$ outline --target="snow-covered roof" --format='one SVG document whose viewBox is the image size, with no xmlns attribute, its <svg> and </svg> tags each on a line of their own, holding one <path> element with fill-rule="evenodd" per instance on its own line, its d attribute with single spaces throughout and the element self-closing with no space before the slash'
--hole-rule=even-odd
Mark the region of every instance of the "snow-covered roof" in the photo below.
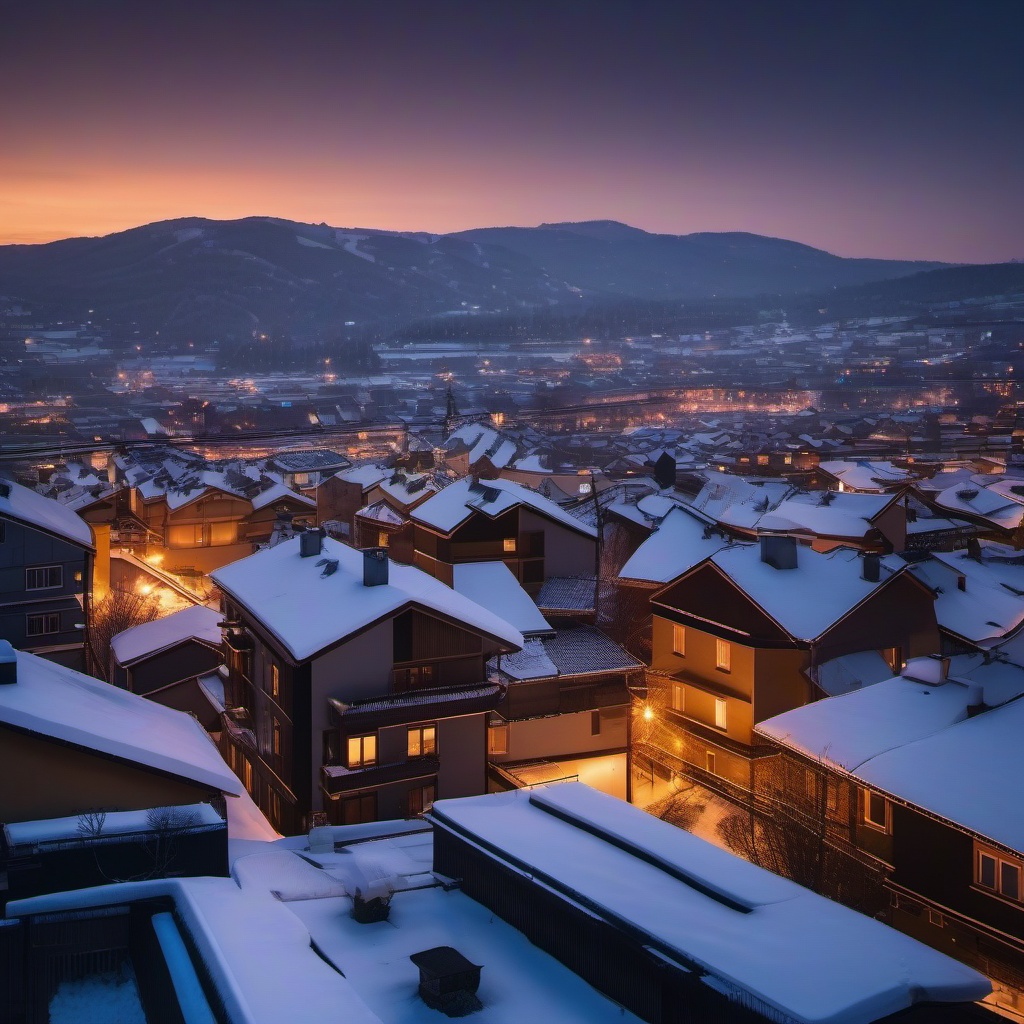
<svg viewBox="0 0 1024 1024">
<path fill-rule="evenodd" d="M 122 667 L 191 639 L 197 639 L 216 646 L 220 645 L 222 637 L 218 624 L 222 618 L 219 612 L 204 606 L 192 606 L 158 619 L 135 626 L 116 634 L 111 641 L 111 650 Z"/>
<path fill-rule="evenodd" d="M 300 557 L 298 536 L 213 571 L 211 578 L 274 635 L 299 662 L 411 604 L 445 615 L 517 649 L 523 645 L 522 634 L 499 617 L 415 567 L 389 562 L 389 583 L 371 587 L 363 586 L 363 553 L 331 538 L 323 538 L 320 556 Z M 335 572 L 324 576 L 329 560 L 338 562 Z"/>
<path fill-rule="evenodd" d="M 251 503 L 254 510 L 258 510 L 282 500 L 289 500 L 309 506 L 314 509 L 316 508 L 316 501 L 308 496 L 298 493 L 281 483 L 277 483 L 251 498 Z"/>
<path fill-rule="evenodd" d="M 523 505 L 575 531 L 596 538 L 596 529 L 585 524 L 565 511 L 550 499 L 511 480 L 501 479 L 488 480 L 476 483 L 470 478 L 463 478 L 431 497 L 412 512 L 412 519 L 446 533 L 452 532 L 477 510 L 493 518 L 517 506 Z"/>
<path fill-rule="evenodd" d="M 835 696 L 889 679 L 892 675 L 892 669 L 878 651 L 863 651 L 841 656 L 818 666 L 815 680 L 820 688 L 830 696 Z"/>
<path fill-rule="evenodd" d="M 619 577 L 628 580 L 636 580 L 649 583 L 668 583 L 729 543 L 718 533 L 710 534 L 706 524 L 681 508 L 672 508 L 649 538 L 645 540 L 620 570 Z"/>
<path fill-rule="evenodd" d="M 984 997 L 991 986 L 979 973 L 882 924 L 757 867 L 628 804 L 578 783 L 436 802 L 430 816 L 436 826 L 482 844 L 497 861 L 545 879 L 545 887 L 618 928 L 628 927 L 633 942 L 651 947 L 664 958 L 703 975 L 718 991 L 752 996 L 792 1019 L 819 1024 L 866 1024 L 920 1001 L 966 1001 Z"/>
<path fill-rule="evenodd" d="M 819 462 L 819 469 L 841 481 L 844 485 L 860 490 L 875 491 L 896 486 L 915 478 L 909 471 L 884 460 L 858 460 L 854 461 L 833 460 Z"/>
<path fill-rule="evenodd" d="M 0 723 L 114 756 L 238 796 L 242 787 L 201 725 L 190 716 L 26 652 L 17 652 L 17 684 L 0 686 Z"/>
<path fill-rule="evenodd" d="M 780 570 L 763 561 L 756 545 L 724 547 L 708 559 L 795 639 L 808 641 L 816 639 L 860 603 L 889 582 L 894 575 L 905 570 L 905 564 L 894 556 L 881 559 L 880 579 L 876 583 L 862 578 L 861 557 L 857 551 L 843 548 L 824 554 L 803 546 L 797 546 L 797 568 Z"/>
<path fill-rule="evenodd" d="M 343 481 L 358 484 L 365 490 L 374 486 L 391 475 L 391 471 L 376 464 L 367 464 L 338 472 L 334 475 Z"/>
<path fill-rule="evenodd" d="M 557 629 L 554 635 L 528 641 L 522 652 L 503 656 L 492 660 L 489 667 L 512 681 L 560 676 L 565 677 L 636 671 L 644 666 L 597 628 L 588 624 L 577 624 Z"/>
<path fill-rule="evenodd" d="M 458 564 L 454 566 L 453 575 L 454 589 L 477 604 L 488 608 L 523 634 L 549 633 L 553 630 L 532 599 L 521 586 L 509 568 L 501 561 Z"/>
<path fill-rule="evenodd" d="M 0 519 L 5 518 L 42 530 L 89 549 L 94 547 L 90 528 L 75 512 L 56 501 L 14 482 L 0 481 Z"/>
<path fill-rule="evenodd" d="M 979 517 L 1004 530 L 1016 529 L 1024 520 L 1024 482 L 1016 478 L 1004 479 L 997 476 L 975 476 L 969 485 L 955 484 L 947 488 L 934 497 L 935 504 L 948 511 Z"/>
</svg>

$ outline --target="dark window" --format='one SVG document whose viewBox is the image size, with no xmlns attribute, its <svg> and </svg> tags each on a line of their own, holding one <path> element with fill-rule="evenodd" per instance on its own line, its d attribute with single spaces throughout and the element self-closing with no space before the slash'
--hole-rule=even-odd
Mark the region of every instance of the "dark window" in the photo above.
<svg viewBox="0 0 1024 1024">
<path fill-rule="evenodd" d="M 58 565 L 25 568 L 25 590 L 53 589 L 63 587 L 63 567 Z"/>
<path fill-rule="evenodd" d="M 526 561 L 522 564 L 522 582 L 525 584 L 534 584 L 543 583 L 544 579 L 544 561 L 541 559 L 535 559 Z"/>
<path fill-rule="evenodd" d="M 377 799 L 375 791 L 344 797 L 338 803 L 339 824 L 356 824 L 375 821 L 377 817 Z"/>
<path fill-rule="evenodd" d="M 880 794 L 864 790 L 864 821 L 871 826 L 887 833 L 891 831 L 889 806 L 887 800 Z"/>
<path fill-rule="evenodd" d="M 421 666 L 412 666 L 407 668 L 395 669 L 393 674 L 394 684 L 394 689 L 399 692 L 431 687 L 434 682 L 434 665 L 423 665 Z"/>
<path fill-rule="evenodd" d="M 414 817 L 430 810 L 436 796 L 435 786 L 432 784 L 410 790 L 408 796 L 408 817 Z"/>
<path fill-rule="evenodd" d="M 337 730 L 332 729 L 323 731 L 322 749 L 323 755 L 323 759 L 322 763 L 328 765 L 337 764 L 340 754 L 340 738 Z"/>
<path fill-rule="evenodd" d="M 990 849 L 976 847 L 975 881 L 977 885 L 1018 902 L 1024 898 L 1021 875 L 1024 865 L 1017 859 Z"/>
<path fill-rule="evenodd" d="M 39 636 L 61 633 L 60 613 L 47 613 L 31 614 L 26 617 L 26 632 L 28 636 Z"/>
</svg>

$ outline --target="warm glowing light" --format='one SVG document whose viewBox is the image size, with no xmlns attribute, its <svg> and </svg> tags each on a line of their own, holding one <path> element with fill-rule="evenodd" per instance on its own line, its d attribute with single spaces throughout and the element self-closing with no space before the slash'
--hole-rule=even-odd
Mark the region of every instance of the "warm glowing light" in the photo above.
<svg viewBox="0 0 1024 1024">
<path fill-rule="evenodd" d="M 649 721 L 653 720 L 654 716 L 654 712 L 652 708 L 648 705 L 643 708 L 642 716 L 645 721 Z"/>
</svg>

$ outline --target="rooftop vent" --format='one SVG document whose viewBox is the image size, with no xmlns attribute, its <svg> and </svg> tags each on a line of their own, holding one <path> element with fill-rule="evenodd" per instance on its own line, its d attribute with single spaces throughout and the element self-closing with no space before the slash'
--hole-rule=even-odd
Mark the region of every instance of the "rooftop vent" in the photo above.
<svg viewBox="0 0 1024 1024">
<path fill-rule="evenodd" d="M 303 531 L 300 535 L 300 556 L 304 558 L 320 555 L 322 550 L 322 543 L 324 535 L 322 530 L 317 529 Z"/>
<path fill-rule="evenodd" d="M 760 546 L 761 560 L 776 569 L 785 570 L 797 568 L 797 542 L 794 537 L 775 535 L 760 535 Z"/>
<path fill-rule="evenodd" d="M 363 550 L 363 585 L 369 587 L 387 585 L 389 581 L 389 563 L 387 549 L 383 547 L 371 547 Z"/>
<path fill-rule="evenodd" d="M 877 583 L 880 579 L 881 562 L 879 553 L 868 552 L 863 554 L 862 559 L 862 579 L 868 582 Z"/>
<path fill-rule="evenodd" d="M 17 684 L 17 658 L 15 650 L 7 640 L 0 640 L 0 685 Z"/>
<path fill-rule="evenodd" d="M 410 959 L 420 971 L 419 995 L 427 1005 L 450 1016 L 463 1016 L 483 1007 L 476 995 L 479 986 L 481 966 L 473 964 L 455 948 L 448 946 L 439 946 L 410 955 Z"/>
</svg>

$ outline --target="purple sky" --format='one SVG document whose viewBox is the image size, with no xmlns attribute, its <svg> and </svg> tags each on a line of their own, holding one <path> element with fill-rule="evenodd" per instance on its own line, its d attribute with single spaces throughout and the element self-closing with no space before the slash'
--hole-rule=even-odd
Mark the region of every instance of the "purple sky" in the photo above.
<svg viewBox="0 0 1024 1024">
<path fill-rule="evenodd" d="M 352 0 L 214 0 L 152 4 L 116 0 L 40 1 L 5 8 L 0 51 L 0 242 L 25 242 L 113 231 L 153 220 L 192 215 L 226 218 L 262 214 L 340 225 L 443 232 L 478 226 L 612 218 L 654 231 L 744 230 L 796 239 L 844 255 L 986 261 L 1024 257 L 1024 5 L 1007 0 L 805 0 L 718 0 L 691 2 Z"/>
</svg>

